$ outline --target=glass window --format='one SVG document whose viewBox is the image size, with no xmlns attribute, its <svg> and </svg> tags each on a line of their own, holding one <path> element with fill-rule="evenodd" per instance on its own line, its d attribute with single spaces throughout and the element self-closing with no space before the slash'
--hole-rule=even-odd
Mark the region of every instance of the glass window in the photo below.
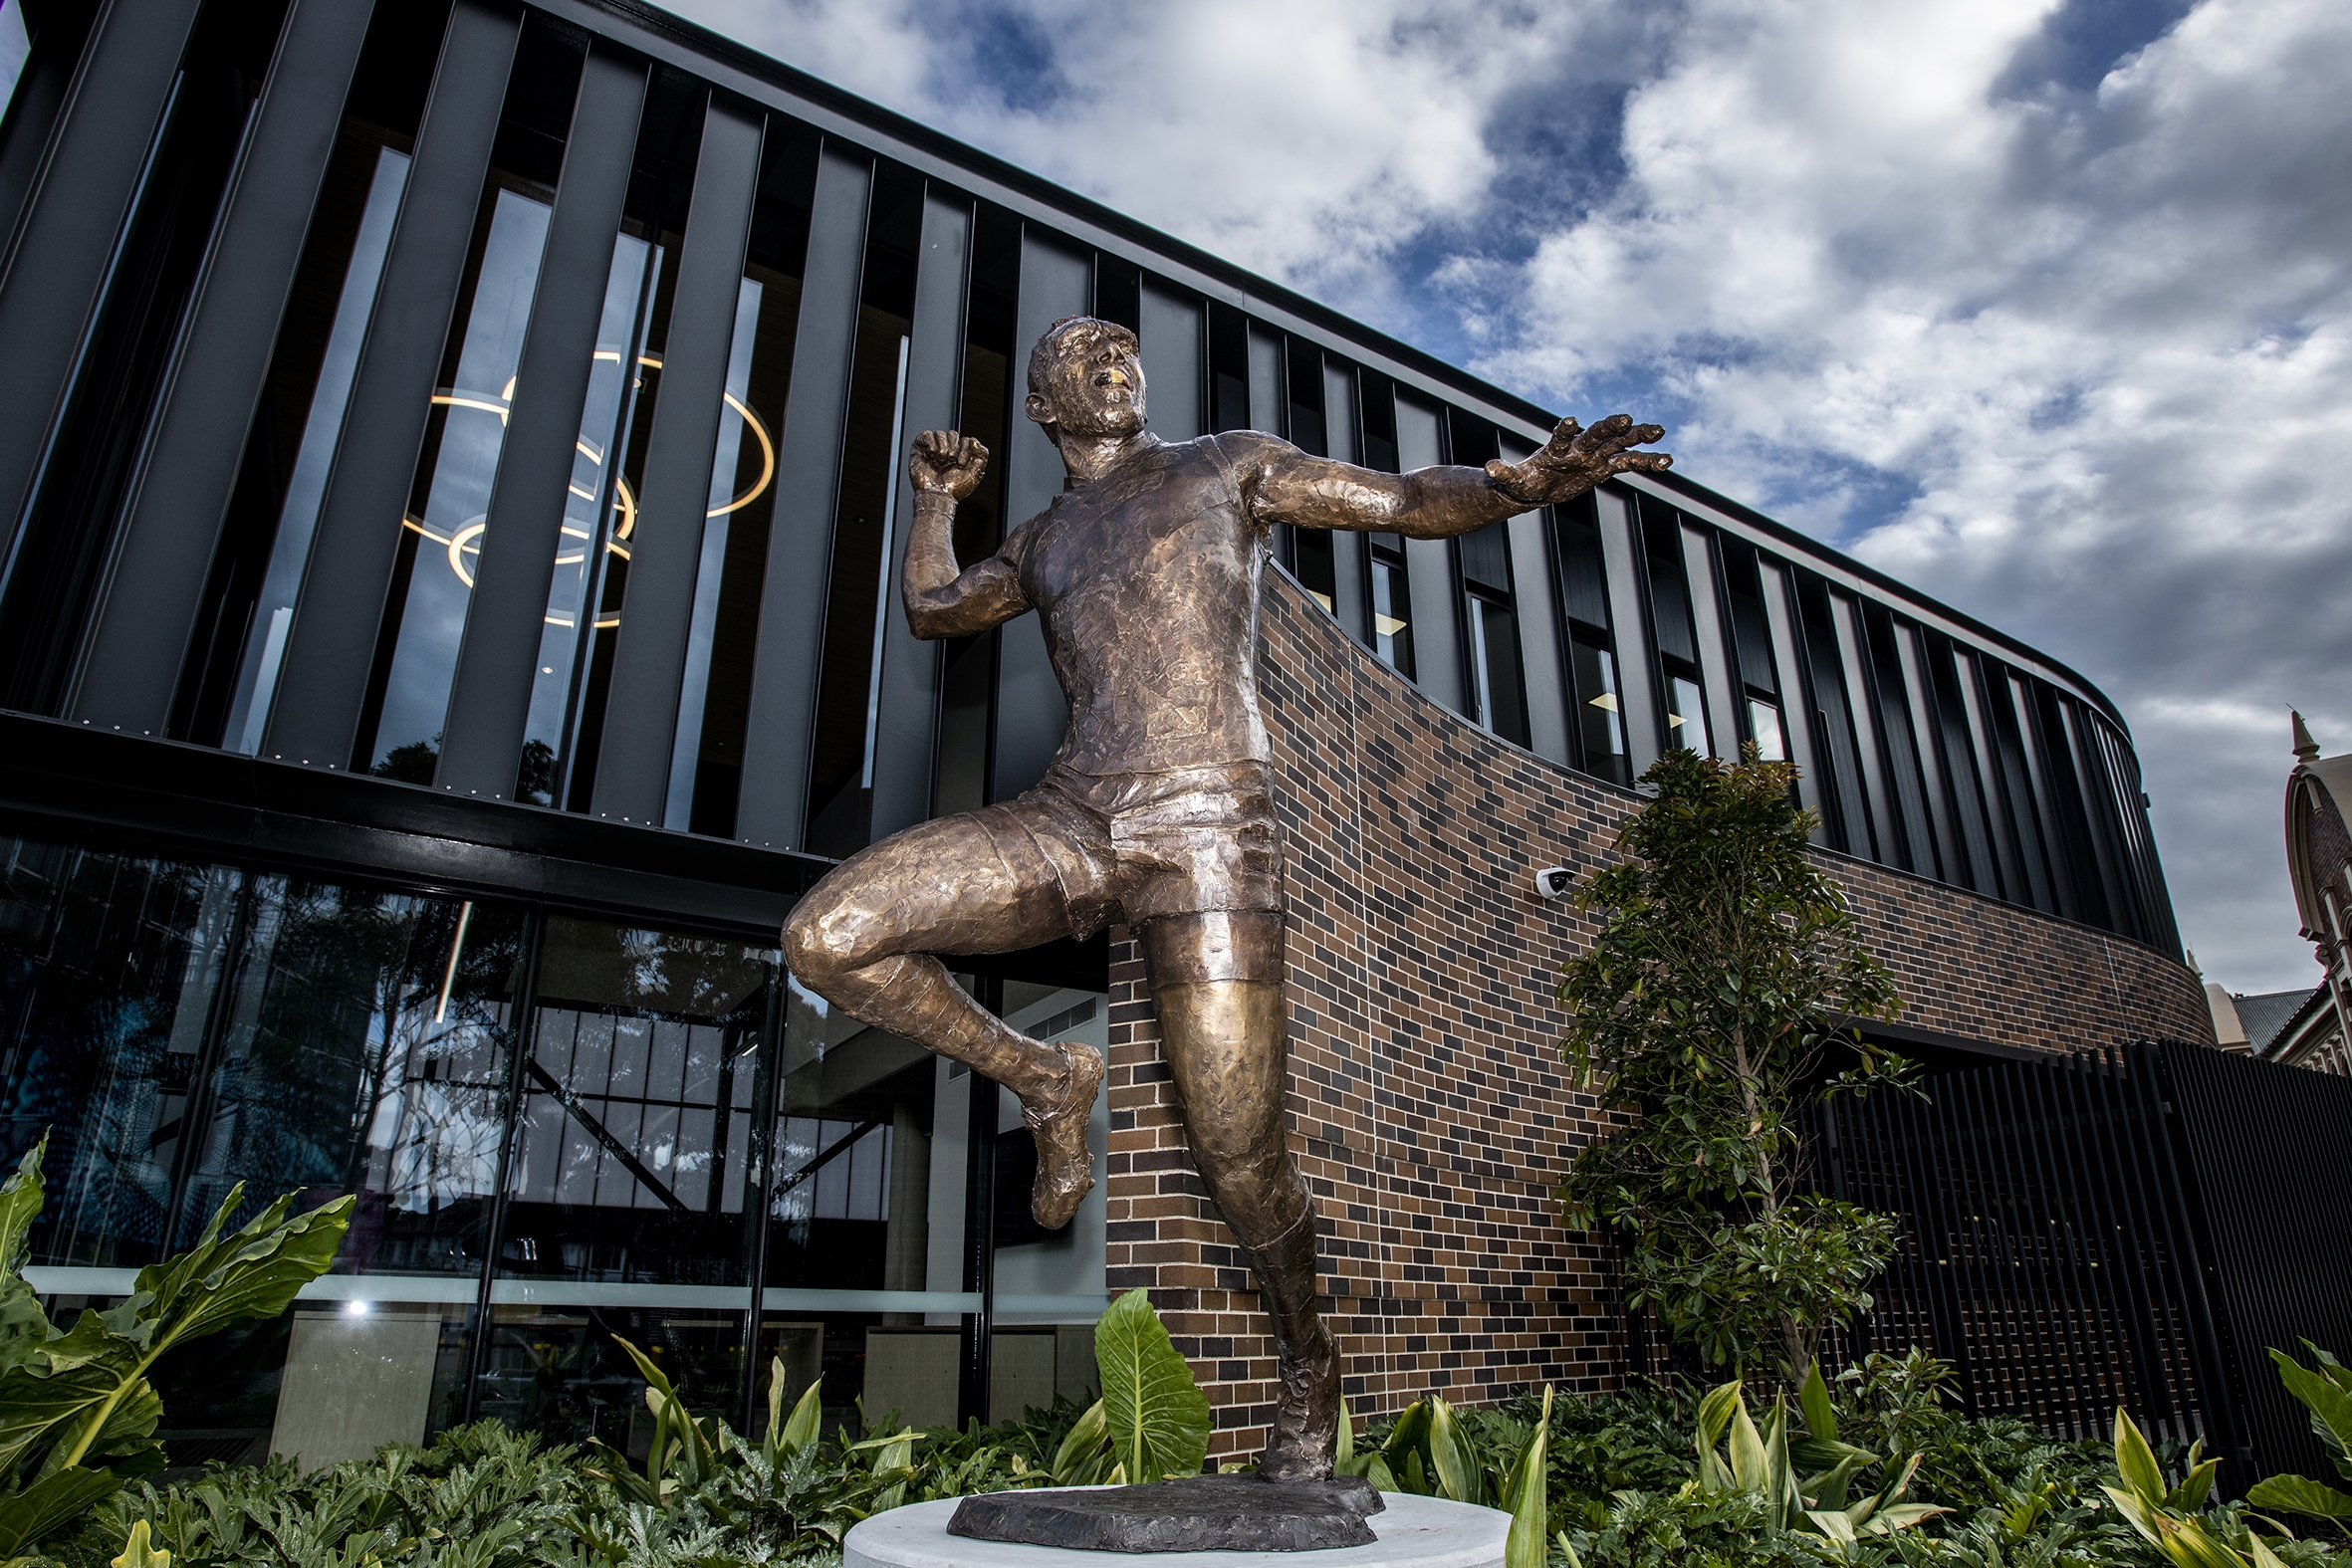
<svg viewBox="0 0 2352 1568">
<path fill-rule="evenodd" d="M 1411 680 L 1415 672 L 1406 567 L 1400 554 L 1394 554 L 1379 542 L 1384 539 L 1393 540 L 1395 536 L 1376 536 L 1369 561 L 1375 649 L 1378 656 Z"/>
<path fill-rule="evenodd" d="M 358 764 L 383 777 L 428 784 L 432 780 L 516 376 L 539 276 L 563 152 L 563 137 L 547 133 L 547 112 L 567 124 L 581 67 L 580 48 L 543 28 L 528 28 L 514 72 L 493 165 L 487 174 L 418 461 L 405 503 L 380 636 L 358 729 Z"/>
<path fill-rule="evenodd" d="M 962 1314 L 978 1307 L 965 1293 L 965 1133 L 970 1077 L 911 1041 L 868 1027 L 794 983 L 789 988 L 775 1134 L 775 1175 L 767 1200 L 766 1287 L 759 1359 L 761 1409 L 773 1358 L 783 1357 L 791 1402 L 822 1371 L 826 1422 L 861 1430 L 858 1399 L 871 1419 L 894 1407 L 913 1425 L 955 1424 L 960 1387 Z M 889 1331 L 880 1344 L 868 1344 L 876 1329 Z"/>
<path fill-rule="evenodd" d="M 1093 1324 L 1108 1300 L 1106 1277 L 1108 1086 L 1099 1091 L 1088 1132 L 1096 1182 L 1067 1226 L 1054 1232 L 1038 1228 L 1029 1210 L 1036 1165 L 1036 1149 L 1014 1095 L 1000 1093 L 993 1163 L 995 1331 L 992 1339 L 989 1420 L 1017 1420 L 1027 1408 L 1050 1409 L 1058 1393 L 1082 1406 L 1094 1398 Z M 1033 1038 L 1082 1042 L 1107 1053 L 1108 994 L 1007 980 L 1002 1001 L 1006 1020 Z"/>
<path fill-rule="evenodd" d="M 13 95 L 31 50 L 22 6 L 7 10 L 0 18 L 0 112 L 4 112 Z"/>
<path fill-rule="evenodd" d="M 1476 696 L 1482 721 L 1495 734 L 1523 746 L 1528 744 L 1528 721 L 1516 617 L 1509 604 L 1483 594 L 1471 594 L 1468 603 Z"/>
<path fill-rule="evenodd" d="M 815 724 L 807 846 L 812 853 L 843 857 L 867 843 L 884 615 L 897 612 L 895 593 L 885 594 L 885 543 L 906 449 L 901 425 L 924 185 L 919 176 L 886 162 L 876 168 L 852 366 Z"/>
<path fill-rule="evenodd" d="M 46 1133 L 47 1205 L 32 1234 L 36 1263 L 131 1269 L 161 1258 L 172 1224 L 174 1189 L 211 1012 L 233 954 L 243 877 L 234 871 L 8 840 L 0 937 L 0 996 L 5 998 L 6 1158 L 11 1164 Z"/>
<path fill-rule="evenodd" d="M 167 1362 L 157 1374 L 168 1412 L 161 1434 L 174 1463 L 254 1462 L 282 1451 L 315 1464 L 363 1456 L 386 1440 L 416 1441 L 463 1418 L 470 1310 L 476 1301 L 505 1115 L 509 1024 L 525 922 L 517 909 L 8 840 L 0 924 L 0 1068 L 8 1085 L 4 1154 L 11 1161 L 47 1133 L 47 1206 L 33 1235 L 34 1286 L 70 1304 L 118 1298 L 131 1290 L 135 1268 L 187 1243 L 239 1181 L 248 1188 L 236 1225 L 287 1190 L 306 1208 L 348 1194 L 359 1199 L 336 1271 L 307 1289 L 297 1314 L 223 1335 L 200 1360 Z"/>
<path fill-rule="evenodd" d="M 804 135 L 787 137 L 774 129 L 764 162 L 737 313 L 690 625 L 666 809 L 667 826 L 731 837 L 750 714 L 752 674 L 771 526 L 778 497 L 775 447 L 786 413 L 815 171 L 815 141 Z"/>
<path fill-rule="evenodd" d="M 290 1189 L 308 1206 L 350 1193 L 359 1201 L 339 1262 L 284 1318 L 237 1328 L 159 1373 L 174 1463 L 253 1462 L 284 1452 L 315 1467 L 487 1415 L 570 1442 L 594 1436 L 641 1458 L 648 1434 L 642 1383 L 615 1335 L 653 1356 L 701 1410 L 756 1428 L 773 1359 L 782 1357 L 791 1400 L 822 1375 L 827 1422 L 862 1430 L 858 1403 L 926 1425 L 956 1421 L 984 1261 L 991 1263 L 998 1324 L 994 1416 L 1088 1394 L 1091 1325 L 1105 1303 L 1107 1097 L 1093 1108 L 1097 1187 L 1060 1232 L 1039 1232 L 1027 1213 L 1035 1156 L 1013 1097 L 905 1040 L 864 1026 L 790 983 L 773 951 L 734 940 L 529 913 L 516 905 L 352 887 L 263 872 L 0 839 L 0 1158 L 49 1135 L 49 1205 L 33 1236 L 33 1284 L 63 1310 L 120 1299 L 142 1266 L 185 1242 L 236 1182 L 247 1183 L 246 1212 Z M 969 980 L 974 993 L 1032 1036 L 1105 1044 L 1108 995 L 1064 985 Z M 979 1223 L 994 1223 L 995 1251 L 978 1251 Z"/>
<path fill-rule="evenodd" d="M 1631 765 L 1627 753 L 1614 658 L 1607 648 L 1579 634 L 1569 644 L 1585 771 L 1624 786 L 1632 783 Z"/>
<path fill-rule="evenodd" d="M 505 1120 L 511 1014 L 524 935 L 522 913 L 510 906 L 424 898 L 261 875 L 248 879 L 235 975 L 207 1052 L 202 1151 L 185 1178 L 174 1246 L 186 1246 L 235 1182 L 248 1186 L 243 1220 L 282 1190 L 299 1189 L 304 1207 L 350 1192 L 360 1200 L 334 1272 L 290 1318 L 245 1328 L 204 1363 L 176 1369 L 189 1387 L 165 1392 L 172 1421 L 213 1441 L 243 1428 L 246 1463 L 282 1452 L 314 1466 L 366 1456 L 384 1441 L 414 1442 L 465 1419 L 470 1319 L 478 1294 Z"/>
<path fill-rule="evenodd" d="M 761 1048 L 778 968 L 775 953 L 730 942 L 558 917 L 547 922 L 497 1263 L 490 1341 L 476 1411 L 572 1443 L 592 1437 L 637 1454 L 650 1438 L 640 1379 L 614 1336 L 626 1338 L 662 1366 L 697 1409 L 734 1413 L 742 1409 L 754 1226 L 746 1210 Z"/>
<path fill-rule="evenodd" d="M 1334 546 L 1332 535 L 1327 531 L 1293 527 L 1290 531 L 1294 571 L 1308 594 L 1325 610 L 1335 612 L 1336 599 Z"/>
<path fill-rule="evenodd" d="M 1666 721 L 1670 748 L 1688 748 L 1704 756 L 1712 754 L 1701 689 L 1697 680 L 1690 675 L 1670 671 L 1666 682 L 1668 699 Z"/>
<path fill-rule="evenodd" d="M 203 613 L 169 720 L 173 737 L 253 754 L 266 727 L 300 587 L 409 167 L 409 155 L 440 45 L 439 33 L 387 8 L 371 24 L 327 168 L 224 519 L 205 593 Z"/>
<path fill-rule="evenodd" d="M 1760 759 L 1768 762 L 1788 761 L 1778 709 L 1771 704 L 1751 698 L 1748 704 L 1750 731 Z"/>
</svg>

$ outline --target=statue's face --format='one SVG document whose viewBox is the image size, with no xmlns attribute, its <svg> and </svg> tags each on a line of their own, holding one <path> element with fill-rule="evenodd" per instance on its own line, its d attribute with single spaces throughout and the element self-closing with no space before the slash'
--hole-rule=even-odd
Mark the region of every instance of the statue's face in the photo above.
<svg viewBox="0 0 2352 1568">
<path fill-rule="evenodd" d="M 1050 371 L 1043 389 L 1029 394 L 1026 405 L 1027 417 L 1041 424 L 1058 426 L 1061 432 L 1083 436 L 1132 434 L 1145 428 L 1145 386 L 1135 338 L 1121 327 L 1083 320 L 1064 329 L 1052 343 Z"/>
</svg>

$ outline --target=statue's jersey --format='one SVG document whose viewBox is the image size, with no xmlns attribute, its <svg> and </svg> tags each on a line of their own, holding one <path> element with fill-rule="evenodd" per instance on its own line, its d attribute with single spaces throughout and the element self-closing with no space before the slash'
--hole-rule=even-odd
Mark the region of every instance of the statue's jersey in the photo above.
<svg viewBox="0 0 2352 1568">
<path fill-rule="evenodd" d="M 1043 622 L 1047 644 L 1069 708 L 1069 723 L 1056 765 L 1088 776 L 1111 776 L 1268 761 L 1271 751 L 1259 708 L 1255 656 L 1267 534 L 1248 516 L 1231 463 L 1213 436 L 1182 443 L 1149 441 L 1103 478 L 1065 491 L 1043 513 L 1016 529 L 1001 552 Z"/>
</svg>

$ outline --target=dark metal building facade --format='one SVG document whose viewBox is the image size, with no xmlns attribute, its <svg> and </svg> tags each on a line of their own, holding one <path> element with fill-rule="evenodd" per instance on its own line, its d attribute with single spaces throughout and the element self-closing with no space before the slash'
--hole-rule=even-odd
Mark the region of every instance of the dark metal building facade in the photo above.
<svg viewBox="0 0 2352 1568">
<path fill-rule="evenodd" d="M 960 427 L 1000 455 L 958 524 L 969 560 L 1059 489 L 1058 457 L 1017 411 L 1026 346 L 1056 318 L 1091 312 L 1137 329 L 1163 436 L 1254 425 L 1329 455 L 1392 470 L 1529 452 L 1551 416 L 1311 303 L 653 10 L 615 1 L 46 0 L 0 133 L 0 719 L 6 753 L 5 1155 L 51 1136 L 45 1289 L 102 1296 L 184 1232 L 234 1180 L 364 1193 L 359 1243 L 316 1312 L 239 1351 L 256 1368 L 247 1405 L 205 1418 L 223 1456 L 310 1441 L 283 1389 L 333 1390 L 355 1346 L 419 1369 L 353 1431 L 372 1441 L 495 1410 L 575 1436 L 631 1422 L 607 1330 L 657 1338 L 710 1400 L 756 1411 L 767 1365 L 948 1420 L 1071 1387 L 1101 1290 L 1101 1234 L 1036 1237 L 989 1197 L 1020 1143 L 993 1091 L 824 1014 L 770 950 L 777 921 L 823 865 L 895 828 L 1018 793 L 1058 746 L 1063 709 L 1034 620 L 944 646 L 912 639 L 891 590 L 913 510 L 900 458 L 914 431 Z M 1281 540 L 1282 561 L 1355 639 L 1448 709 L 1552 763 L 1625 786 L 1670 745 L 1797 760 L 1827 848 L 2179 953 L 2131 747 L 2113 705 L 2061 665 L 1679 477 L 1631 483 L 1450 543 L 1311 535 Z M 1024 1027 L 1082 1036 L 1106 1021 L 1100 953 L 1042 953 L 971 979 Z"/>
</svg>

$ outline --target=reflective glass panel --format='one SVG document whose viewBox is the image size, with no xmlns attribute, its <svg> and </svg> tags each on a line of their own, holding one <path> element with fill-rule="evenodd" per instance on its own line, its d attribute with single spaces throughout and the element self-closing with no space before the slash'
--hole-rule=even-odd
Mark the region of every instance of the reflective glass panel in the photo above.
<svg viewBox="0 0 2352 1568">
<path fill-rule="evenodd" d="M 1108 1302 L 1105 1267 L 1108 1112 L 1107 1085 L 1098 1095 L 1088 1129 L 1096 1182 L 1067 1226 L 1054 1232 L 1041 1230 L 1029 1211 L 1036 1166 L 1035 1147 L 1015 1096 L 1000 1093 L 994 1160 L 995 1309 L 989 1416 L 992 1423 L 1016 1419 L 1027 1409 L 1050 1410 L 1058 1393 L 1083 1406 L 1091 1401 L 1098 1378 L 1093 1359 L 1093 1323 Z M 1107 1053 L 1109 996 L 1103 993 L 1007 981 L 1003 989 L 1006 1020 L 1035 1039 L 1083 1042 Z"/>
<path fill-rule="evenodd" d="M 482 228 L 457 312 L 443 383 L 437 389 L 408 512 L 404 514 L 386 626 L 391 648 L 380 650 L 370 768 L 381 777 L 431 784 L 500 452 L 551 213 L 547 201 L 495 182 L 485 196 Z"/>
<path fill-rule="evenodd" d="M 1410 609 L 1404 564 L 1390 560 L 1375 552 L 1370 560 L 1370 573 L 1375 651 L 1381 659 L 1411 679 L 1414 669 Z"/>
<path fill-rule="evenodd" d="M 614 1337 L 625 1338 L 657 1361 L 697 1409 L 733 1413 L 742 1407 L 750 1246 L 745 1205 L 761 1049 L 777 966 L 774 953 L 736 943 L 570 919 L 550 919 L 544 938 L 521 1116 L 509 1162 L 507 1221 L 499 1248 L 492 1338 L 476 1411 L 569 1442 L 594 1437 L 638 1453 L 650 1438 L 639 1376 Z"/>
<path fill-rule="evenodd" d="M 1622 715 L 1613 657 L 1607 649 L 1580 637 L 1570 643 L 1573 684 L 1586 772 L 1620 784 L 1631 784 L 1631 773 L 1625 745 Z"/>
<path fill-rule="evenodd" d="M 582 619 L 605 557 L 626 560 L 636 522 L 635 490 L 621 460 L 630 427 L 646 411 L 648 383 L 659 363 L 643 346 L 644 301 L 656 290 L 667 254 L 664 248 L 624 233 L 616 237 L 573 466 L 543 629 L 515 797 L 535 804 L 554 804 L 559 789 L 558 765 L 574 683 L 576 655 L 585 642 Z"/>
<path fill-rule="evenodd" d="M 207 1342 L 202 1356 L 166 1358 L 154 1375 L 167 1412 L 159 1433 L 173 1463 L 258 1462 L 277 1451 L 317 1464 L 363 1456 L 384 1441 L 416 1442 L 462 1418 L 469 1340 L 503 1129 L 510 1015 L 524 924 L 516 909 L 12 841 L 8 844 L 0 996 L 6 1008 L 7 1152 L 12 1158 L 48 1131 L 47 1206 L 34 1234 L 33 1285 L 53 1297 L 53 1316 L 129 1293 L 136 1266 L 191 1242 L 210 1214 L 244 1184 L 235 1226 L 285 1192 L 306 1208 L 349 1194 L 358 1199 L 338 1262 L 292 1315 L 241 1325 Z"/>
<path fill-rule="evenodd" d="M 1475 680 L 1481 720 L 1495 734 L 1524 746 L 1529 740 L 1516 619 L 1510 606 L 1474 593 L 1468 603 Z"/>
<path fill-rule="evenodd" d="M 894 164 L 877 168 L 868 224 L 864 275 L 853 352 L 812 753 L 808 848 L 814 853 L 844 857 L 867 843 L 885 617 L 898 611 L 895 589 L 886 592 L 891 523 L 905 463 L 904 405 L 923 191 L 922 181 Z"/>
<path fill-rule="evenodd" d="M 46 1134 L 46 1206 L 32 1233 L 33 1262 L 127 1269 L 160 1259 L 171 1225 L 175 1182 L 185 1161 L 189 1105 L 197 1089 L 210 1018 L 234 950 L 244 878 L 237 871 L 11 840 L 0 880 L 0 1013 L 7 1028 L 0 1072 L 5 1094 L 4 1153 L 9 1166 Z"/>
<path fill-rule="evenodd" d="M 1778 709 L 1770 704 L 1751 699 L 1748 705 L 1751 731 L 1761 760 L 1768 762 L 1786 762 L 1787 756 Z"/>
<path fill-rule="evenodd" d="M 249 446 L 247 478 L 231 508 L 244 501 L 248 487 L 274 481 L 283 487 L 283 502 L 225 721 L 222 744 L 231 751 L 257 753 L 279 677 L 295 606 L 407 172 L 407 155 L 348 131 L 332 159 L 316 222 L 341 222 L 349 241 L 323 255 L 306 255 L 305 272 L 290 308 L 293 328 L 317 342 L 315 379 L 306 408 L 286 406 L 294 389 L 279 387 L 280 376 L 295 381 L 306 366 L 289 362 L 313 344 L 296 336 L 284 340 L 267 394 L 265 413 L 300 420 L 283 480 L 276 473 L 283 435 Z M 332 286 L 332 304 L 323 322 L 311 320 L 315 298 Z M 314 272 L 330 273 L 341 263 L 340 287 L 323 276 L 311 287 Z"/>
<path fill-rule="evenodd" d="M 1669 748 L 1687 748 L 1704 755 L 1712 755 L 1701 689 L 1695 680 L 1679 675 L 1670 675 L 1667 681 L 1668 695 L 1667 727 Z"/>
<path fill-rule="evenodd" d="M 771 526 L 780 493 L 775 442 L 784 425 L 796 339 L 814 166 L 814 144 L 801 138 L 772 149 L 765 161 L 750 250 L 738 290 L 734 331 L 704 524 L 666 802 L 666 826 L 731 837 L 750 714 L 752 678 Z"/>
<path fill-rule="evenodd" d="M 855 1400 L 865 1396 L 869 1416 L 891 1407 L 916 1426 L 956 1420 L 964 1255 L 964 1079 L 951 1097 L 938 1092 L 950 1064 L 910 1041 L 860 1023 L 794 983 L 789 993 L 773 1176 L 768 1197 L 767 1303 L 760 1367 L 782 1354 L 790 1378 L 826 1368 L 825 1420 L 858 1422 Z M 890 1338 L 877 1363 L 869 1355 L 869 1329 L 923 1329 L 928 1324 L 944 1333 Z M 946 1313 L 934 1323 L 926 1306 Z"/>
</svg>

